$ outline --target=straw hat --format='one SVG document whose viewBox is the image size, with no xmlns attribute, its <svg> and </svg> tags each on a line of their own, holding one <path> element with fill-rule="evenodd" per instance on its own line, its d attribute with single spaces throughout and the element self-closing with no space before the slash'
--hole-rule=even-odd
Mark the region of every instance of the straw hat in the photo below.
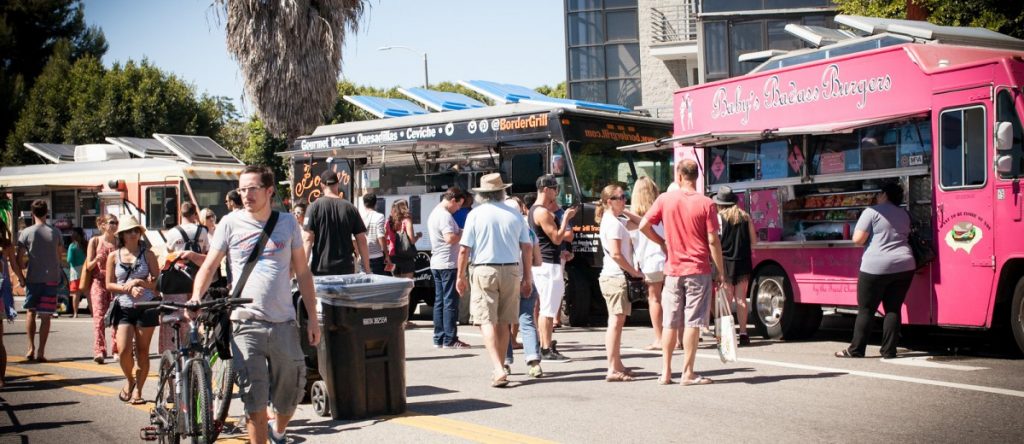
<svg viewBox="0 0 1024 444">
<path fill-rule="evenodd" d="M 728 206 L 735 205 L 738 200 L 737 196 L 734 194 L 730 187 L 726 186 L 721 186 L 718 191 L 715 195 L 713 199 L 714 203 L 719 205 Z"/>
<path fill-rule="evenodd" d="M 144 227 L 140 224 L 135 216 L 131 215 L 123 215 L 119 217 L 118 225 L 118 229 L 117 233 L 121 233 L 130 230 L 134 228 L 139 228 L 142 232 L 146 231 Z"/>
<path fill-rule="evenodd" d="M 489 192 L 500 191 L 508 188 L 512 185 L 503 183 L 500 173 L 490 173 L 492 174 L 487 174 L 481 177 L 480 182 L 480 187 L 474 188 L 471 191 L 478 192 Z"/>
</svg>

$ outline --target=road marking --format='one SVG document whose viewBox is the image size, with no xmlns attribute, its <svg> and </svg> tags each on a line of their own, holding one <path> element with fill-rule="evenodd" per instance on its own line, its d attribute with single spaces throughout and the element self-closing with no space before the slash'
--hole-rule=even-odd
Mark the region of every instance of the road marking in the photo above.
<svg viewBox="0 0 1024 444">
<path fill-rule="evenodd" d="M 466 422 L 413 412 L 409 411 L 401 415 L 390 417 L 389 421 L 408 426 L 419 428 L 476 442 L 485 443 L 513 443 L 536 444 L 546 444 L 555 442 L 529 436 L 501 430 Z"/>
<path fill-rule="evenodd" d="M 9 365 L 7 369 L 8 374 L 25 377 L 30 380 L 40 382 L 49 383 L 65 389 L 89 395 L 98 396 L 114 396 L 118 390 L 107 387 L 93 384 L 76 384 L 73 380 L 69 380 L 58 375 L 38 371 L 18 366 L 11 366 Z"/>
<path fill-rule="evenodd" d="M 951 364 L 932 361 L 926 356 L 916 356 L 914 357 L 909 357 L 890 359 L 882 359 L 881 362 L 889 364 L 894 364 L 899 365 L 941 369 L 960 371 L 969 371 L 986 370 L 990 368 L 984 367 L 970 366 L 958 364 Z"/>
<path fill-rule="evenodd" d="M 92 363 L 88 363 L 69 361 L 49 361 L 45 363 L 36 362 L 32 365 L 52 366 L 78 370 L 82 370 L 119 376 L 124 376 L 120 368 L 119 363 L 113 362 L 109 365 L 103 365 Z M 18 363 L 26 363 L 25 358 L 20 356 L 8 356 L 9 362 Z M 156 378 L 159 374 L 150 372 L 147 378 Z"/>
</svg>

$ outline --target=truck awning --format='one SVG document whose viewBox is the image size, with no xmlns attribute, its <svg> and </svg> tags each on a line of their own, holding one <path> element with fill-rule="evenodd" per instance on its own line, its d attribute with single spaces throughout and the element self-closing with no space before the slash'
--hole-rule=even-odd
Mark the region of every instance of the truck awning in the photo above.
<svg viewBox="0 0 1024 444">
<path fill-rule="evenodd" d="M 768 128 L 758 131 L 736 132 L 706 132 L 660 139 L 655 141 L 619 147 L 619 151 L 646 152 L 673 148 L 675 142 L 686 145 L 711 146 L 744 142 L 777 137 L 784 137 L 802 135 L 819 135 L 848 133 L 860 128 L 881 124 L 906 120 L 917 117 L 925 117 L 929 114 L 927 110 L 911 112 L 873 118 L 836 122 L 831 122 L 780 128 Z"/>
</svg>

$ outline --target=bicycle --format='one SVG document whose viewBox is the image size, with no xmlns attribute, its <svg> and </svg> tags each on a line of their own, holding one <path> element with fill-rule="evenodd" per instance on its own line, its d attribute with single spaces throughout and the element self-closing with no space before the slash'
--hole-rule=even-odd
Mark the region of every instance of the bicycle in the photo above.
<svg viewBox="0 0 1024 444">
<path fill-rule="evenodd" d="M 234 372 L 229 359 L 220 359 L 213 342 L 213 326 L 193 319 L 189 323 L 188 344 L 181 345 L 179 340 L 180 322 L 174 322 L 172 326 L 176 333 L 173 337 L 174 348 L 162 354 L 159 370 L 158 390 L 151 413 L 150 425 L 141 429 L 140 436 L 143 440 L 158 440 L 163 443 L 178 444 L 183 436 L 200 443 L 209 444 L 214 442 L 222 429 L 227 415 L 234 384 Z M 225 298 L 193 304 L 186 304 L 167 301 L 140 302 L 135 305 L 141 308 L 157 309 L 163 312 L 172 312 L 184 309 L 205 311 L 209 313 L 226 313 L 235 307 L 253 301 L 248 298 Z M 201 336 L 199 328 L 201 324 L 206 328 Z"/>
</svg>

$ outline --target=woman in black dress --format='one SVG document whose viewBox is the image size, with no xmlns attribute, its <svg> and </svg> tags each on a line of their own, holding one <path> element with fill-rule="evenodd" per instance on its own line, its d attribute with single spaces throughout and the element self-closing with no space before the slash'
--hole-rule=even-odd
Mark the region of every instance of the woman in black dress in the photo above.
<svg viewBox="0 0 1024 444">
<path fill-rule="evenodd" d="M 750 343 L 747 328 L 748 307 L 747 300 L 748 289 L 752 268 L 752 246 L 757 242 L 757 236 L 750 219 L 750 215 L 736 204 L 738 200 L 736 196 L 729 187 L 723 185 L 713 199 L 718 208 L 721 225 L 721 239 L 725 270 L 725 284 L 727 297 L 731 302 L 735 299 L 739 330 L 739 345 L 744 346 Z"/>
</svg>

